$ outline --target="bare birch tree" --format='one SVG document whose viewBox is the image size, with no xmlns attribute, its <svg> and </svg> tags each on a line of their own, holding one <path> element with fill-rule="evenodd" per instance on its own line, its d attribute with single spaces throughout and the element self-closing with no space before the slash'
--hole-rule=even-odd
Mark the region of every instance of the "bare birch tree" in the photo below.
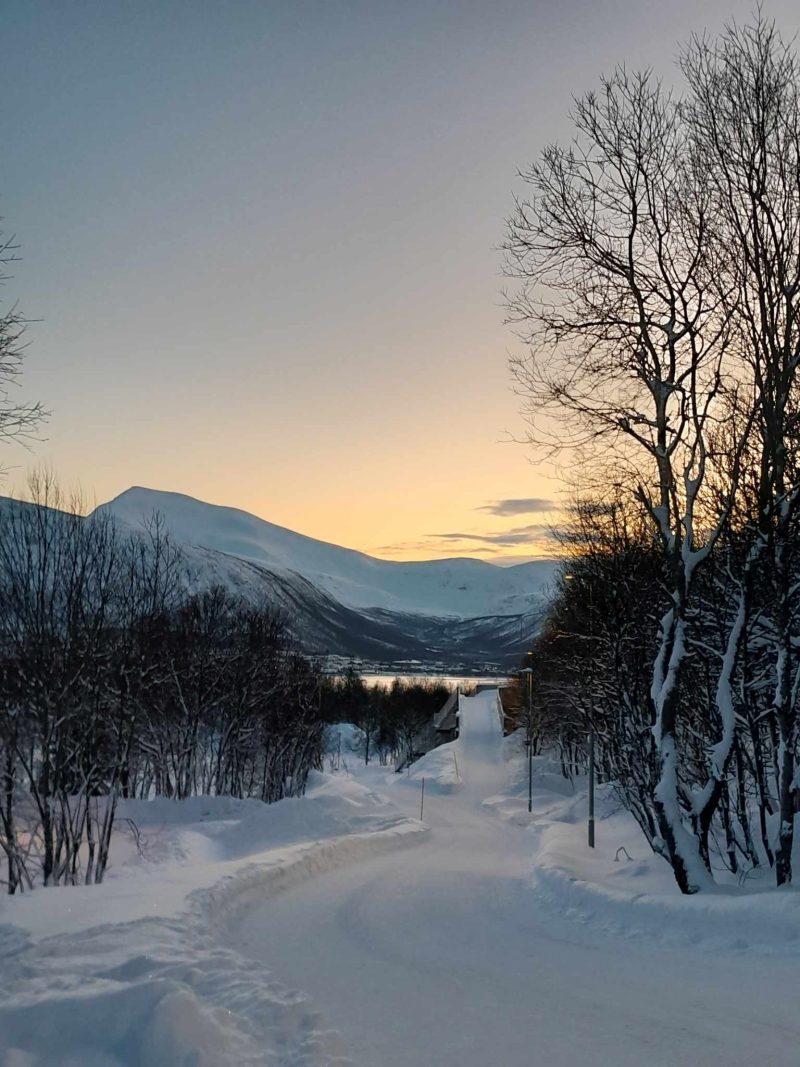
<svg viewBox="0 0 800 1067">
<path fill-rule="evenodd" d="M 22 403 L 13 391 L 18 387 L 24 360 L 24 347 L 23 337 L 26 322 L 15 304 L 0 315 L 0 440 L 29 440 L 47 414 L 40 403 Z M 4 268 L 15 261 L 17 248 L 13 238 L 4 238 L 0 233 L 0 285 L 10 279 Z"/>
<path fill-rule="evenodd" d="M 710 195 L 677 103 L 652 76 L 619 70 L 574 105 L 575 141 L 567 148 L 552 145 L 522 177 L 532 190 L 528 199 L 520 200 L 508 226 L 507 270 L 524 284 L 509 300 L 510 318 L 531 350 L 511 363 L 519 388 L 528 399 L 532 441 L 539 445 L 611 452 L 649 515 L 662 556 L 665 597 L 650 684 L 659 775 L 654 797 L 659 833 L 654 845 L 669 859 L 681 890 L 694 893 L 711 881 L 698 830 L 716 799 L 714 789 L 692 796 L 679 770 L 678 719 L 688 711 L 680 706 L 680 679 L 687 653 L 685 622 L 695 573 L 713 548 L 726 516 L 709 517 L 703 494 L 713 457 L 708 448 L 728 370 L 732 336 L 730 303 L 707 283 L 724 251 L 708 241 Z M 708 769 L 712 778 L 726 758 L 733 734 L 726 728 Z"/>
<path fill-rule="evenodd" d="M 758 853 L 747 818 L 746 759 L 758 784 L 761 838 L 780 885 L 790 880 L 794 822 L 798 806 L 800 595 L 797 552 L 800 503 L 800 65 L 771 22 L 758 13 L 748 27 L 729 26 L 717 38 L 694 38 L 681 55 L 686 87 L 682 100 L 674 99 L 648 74 L 617 73 L 575 104 L 576 140 L 567 150 L 554 145 L 522 176 L 533 189 L 509 221 L 508 272 L 524 284 L 509 302 L 511 317 L 532 351 L 511 364 L 521 391 L 529 402 L 532 441 L 541 446 L 573 446 L 601 473 L 613 463 L 646 510 L 660 551 L 663 595 L 650 692 L 659 775 L 653 794 L 660 837 L 652 843 L 670 860 L 682 891 L 699 890 L 710 878 L 708 835 L 720 804 L 731 859 L 739 846 L 730 819 L 734 810 L 742 825 L 743 853 L 758 862 Z M 769 777 L 763 765 L 763 724 L 773 732 L 779 832 L 768 841 Z M 686 671 L 699 656 L 711 687 L 707 703 L 687 696 Z M 756 713 L 765 682 L 763 648 L 771 648 L 771 707 Z M 737 777 L 734 797 L 728 772 L 733 765 Z"/>
<path fill-rule="evenodd" d="M 791 857 L 798 788 L 795 780 L 800 674 L 796 632 L 799 591 L 794 566 L 800 498 L 800 156 L 800 67 L 793 49 L 782 41 L 774 23 L 759 14 L 749 27 L 730 26 L 717 39 L 694 39 L 684 53 L 682 65 L 691 89 L 683 110 L 692 141 L 707 173 L 715 221 L 711 237 L 733 253 L 725 259 L 725 269 L 715 279 L 720 295 L 730 303 L 741 340 L 741 356 L 754 382 L 758 400 L 755 427 L 757 439 L 757 512 L 753 529 L 754 553 L 766 553 L 773 602 L 766 639 L 773 649 L 773 706 L 780 734 L 778 766 L 779 832 L 775 847 L 777 884 L 791 881 Z"/>
</svg>

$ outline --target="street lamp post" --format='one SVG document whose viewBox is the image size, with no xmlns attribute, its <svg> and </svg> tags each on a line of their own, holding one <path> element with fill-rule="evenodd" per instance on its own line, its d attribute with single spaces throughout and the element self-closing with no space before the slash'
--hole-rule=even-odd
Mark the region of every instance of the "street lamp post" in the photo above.
<svg viewBox="0 0 800 1067">
<path fill-rule="evenodd" d="M 528 712 L 526 726 L 526 742 L 528 761 L 528 812 L 532 813 L 532 743 L 533 739 L 532 732 L 532 678 L 533 672 L 530 666 L 522 669 L 520 673 L 527 675 L 527 698 Z"/>
<path fill-rule="evenodd" d="M 588 844 L 590 848 L 595 848 L 595 739 L 594 728 L 590 724 L 589 745 L 589 801 L 588 824 Z"/>
</svg>

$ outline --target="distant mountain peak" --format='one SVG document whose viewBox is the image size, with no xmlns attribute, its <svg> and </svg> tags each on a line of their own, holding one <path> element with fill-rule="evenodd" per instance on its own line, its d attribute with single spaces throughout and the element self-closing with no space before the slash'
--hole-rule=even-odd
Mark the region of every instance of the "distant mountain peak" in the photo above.
<svg viewBox="0 0 800 1067">
<path fill-rule="evenodd" d="M 413 562 L 389 561 L 303 535 L 238 509 L 204 502 L 185 494 L 133 486 L 99 508 L 132 525 L 139 525 L 157 511 L 177 541 L 232 556 L 283 574 L 298 574 L 345 606 L 359 610 L 386 610 L 426 616 L 460 619 L 521 615 L 541 605 L 557 564 L 545 560 L 504 568 L 471 557 Z"/>
</svg>

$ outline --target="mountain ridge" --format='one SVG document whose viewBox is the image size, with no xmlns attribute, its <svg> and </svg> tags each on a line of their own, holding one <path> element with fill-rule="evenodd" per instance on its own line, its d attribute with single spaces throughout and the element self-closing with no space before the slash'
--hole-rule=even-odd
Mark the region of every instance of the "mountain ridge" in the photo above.
<svg viewBox="0 0 800 1067">
<path fill-rule="evenodd" d="M 157 511 L 177 541 L 258 564 L 274 572 L 300 575 L 347 607 L 361 611 L 388 610 L 396 613 L 457 619 L 519 615 L 541 606 L 541 600 L 558 564 L 547 559 L 503 567 L 469 557 L 419 561 L 389 561 L 301 534 L 239 509 L 206 503 L 188 495 L 134 486 L 98 508 L 135 527 Z"/>
<path fill-rule="evenodd" d="M 515 665 L 536 631 L 549 598 L 549 584 L 559 564 L 543 560 L 507 568 L 468 558 L 408 563 L 380 560 L 354 550 L 311 539 L 236 509 L 207 504 L 190 497 L 136 488 L 94 510 L 109 515 L 122 530 L 137 531 L 157 512 L 184 558 L 182 584 L 190 595 L 219 586 L 254 606 L 269 606 L 285 620 L 295 649 L 316 657 L 327 657 L 330 670 L 348 658 L 401 674 L 411 671 L 474 673 L 501 672 Z M 35 508 L 41 505 L 0 496 L 0 535 L 3 517 L 18 507 Z"/>
</svg>

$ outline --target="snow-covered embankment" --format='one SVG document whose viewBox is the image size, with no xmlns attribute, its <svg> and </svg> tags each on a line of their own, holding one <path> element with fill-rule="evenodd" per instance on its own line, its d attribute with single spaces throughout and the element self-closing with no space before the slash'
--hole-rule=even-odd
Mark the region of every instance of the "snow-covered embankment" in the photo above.
<svg viewBox="0 0 800 1067">
<path fill-rule="evenodd" d="M 183 802 L 132 802 L 122 805 L 115 852 L 117 863 L 102 886 L 39 891 L 0 903 L 0 978 L 5 993 L 0 1008 L 0 1064 L 4 1067 L 157 1067 L 329 1063 L 338 1059 L 337 1039 L 322 1024 L 304 996 L 291 992 L 221 942 L 225 927 L 241 908 L 326 870 L 421 840 L 427 828 L 350 778 L 315 775 L 306 798 L 284 801 L 272 806 L 226 798 L 196 798 Z M 125 833 L 129 818 L 136 827 L 136 837 Z"/>
</svg>

